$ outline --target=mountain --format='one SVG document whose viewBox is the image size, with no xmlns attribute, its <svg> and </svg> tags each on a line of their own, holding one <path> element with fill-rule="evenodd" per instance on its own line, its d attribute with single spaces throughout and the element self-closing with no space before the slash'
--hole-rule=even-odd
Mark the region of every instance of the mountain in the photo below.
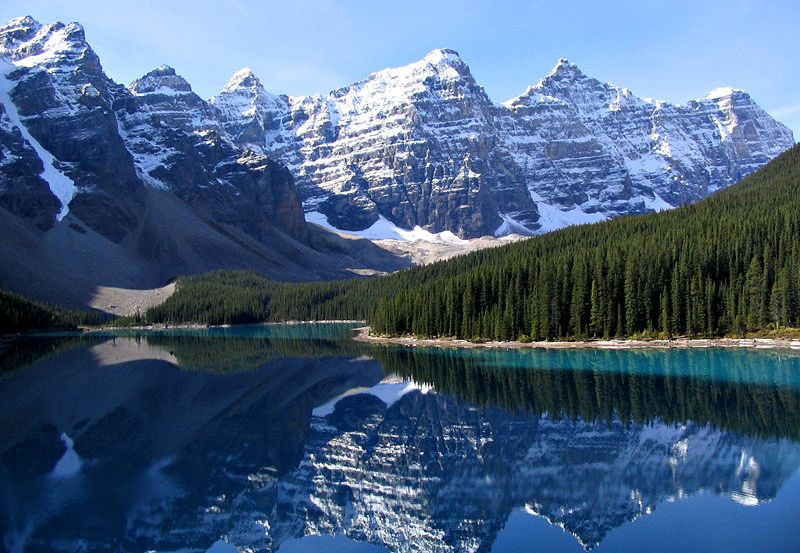
<svg viewBox="0 0 800 553">
<path fill-rule="evenodd" d="M 221 126 L 216 109 L 194 93 L 190 85 L 171 68 L 163 65 L 126 87 L 113 82 L 104 72 L 98 57 L 87 42 L 82 27 L 76 23 L 43 25 L 25 16 L 0 27 L 0 228 L 4 238 L 0 246 L 0 286 L 43 299 L 70 305 L 86 305 L 97 285 L 134 288 L 157 287 L 176 275 L 220 268 L 249 268 L 280 279 L 307 280 L 348 276 L 354 271 L 394 270 L 405 264 L 365 241 L 343 239 L 305 224 L 302 207 L 290 170 L 261 151 L 239 147 Z"/>
<path fill-rule="evenodd" d="M 207 102 L 171 66 L 160 66 L 125 87 L 108 78 L 78 23 L 42 25 L 26 16 L 0 27 L 0 233 L 0 286 L 35 298 L 77 307 L 89 304 L 98 287 L 153 288 L 178 275 L 222 268 L 251 269 L 279 280 L 318 280 L 396 270 L 410 262 L 369 243 L 323 231 L 319 225 L 354 231 L 373 238 L 388 229 L 391 235 L 430 236 L 444 243 L 461 244 L 459 237 L 538 233 L 573 224 L 691 203 L 749 174 L 794 142 L 790 131 L 772 119 L 742 90 L 716 90 L 705 99 L 680 106 L 637 98 L 628 91 L 590 78 L 565 60 L 523 95 L 502 105 L 494 103 L 474 79 L 467 64 L 453 50 L 434 50 L 415 64 L 376 72 L 362 81 L 324 95 L 293 97 L 270 94 L 250 69 L 237 72 L 218 95 Z"/>
<path fill-rule="evenodd" d="M 220 110 L 222 123 L 236 142 L 275 156 L 290 167 L 307 211 L 319 210 L 333 226 L 347 230 L 365 229 L 383 217 L 405 229 L 419 225 L 434 232 L 451 231 L 465 237 L 514 232 L 539 233 L 576 223 L 597 221 L 621 215 L 657 211 L 693 202 L 739 180 L 794 144 L 793 133 L 762 110 L 745 91 L 718 88 L 703 99 L 679 105 L 635 97 L 629 90 L 592 79 L 563 58 L 544 79 L 501 106 L 493 102 L 476 82 L 469 68 L 454 50 L 435 50 L 416 63 L 373 73 L 367 79 L 323 95 L 292 97 L 269 94 L 251 70 L 240 70 L 211 102 Z"/>
<path fill-rule="evenodd" d="M 718 494 L 747 505 L 769 502 L 800 463 L 797 446 L 786 441 L 767 442 L 692 424 L 676 426 L 657 421 L 648 426 L 628 425 L 616 418 L 608 423 L 552 417 L 514 416 L 498 408 L 475 409 L 448 396 L 414 390 L 393 401 L 365 394 L 341 399 L 331 415 L 314 420 L 303 457 L 297 468 L 275 483 L 274 504 L 266 503 L 255 493 L 241 495 L 236 506 L 249 506 L 231 541 L 257 550 L 276 551 L 285 540 L 310 535 L 340 534 L 397 552 L 432 551 L 488 551 L 515 508 L 523 507 L 529 513 L 565 530 L 586 550 L 598 546 L 609 532 L 656 510 L 660 504 L 703 493 Z M 258 536 L 254 522 L 266 514 L 269 537 Z M 758 471 L 765 459 L 771 460 L 769 470 Z"/>
</svg>

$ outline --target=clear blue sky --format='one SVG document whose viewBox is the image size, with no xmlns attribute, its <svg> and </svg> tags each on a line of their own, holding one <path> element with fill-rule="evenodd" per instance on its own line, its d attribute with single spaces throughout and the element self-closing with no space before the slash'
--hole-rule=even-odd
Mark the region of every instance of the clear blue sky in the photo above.
<svg viewBox="0 0 800 553">
<path fill-rule="evenodd" d="M 0 11 L 2 21 L 28 14 L 43 22 L 76 21 L 82 23 L 109 76 L 125 84 L 163 62 L 173 66 L 206 99 L 216 93 L 236 69 L 250 65 L 270 91 L 297 95 L 328 91 L 353 82 L 379 69 L 413 62 L 435 47 L 446 47 L 458 50 L 493 100 L 500 102 L 517 95 L 548 72 L 559 57 L 567 57 L 589 75 L 630 88 L 637 95 L 679 102 L 702 97 L 717 85 L 744 88 L 768 111 L 791 128 L 800 141 L 800 0 L 751 1 L 745 0 L 707 1 L 509 1 L 505 0 L 449 1 L 218 0 L 214 2 L 173 0 L 98 1 L 76 0 L 3 0 Z"/>
</svg>

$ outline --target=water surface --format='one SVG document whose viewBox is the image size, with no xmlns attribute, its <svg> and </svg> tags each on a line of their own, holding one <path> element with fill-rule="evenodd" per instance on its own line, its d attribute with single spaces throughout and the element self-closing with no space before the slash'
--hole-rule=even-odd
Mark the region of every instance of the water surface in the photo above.
<svg viewBox="0 0 800 553">
<path fill-rule="evenodd" d="M 462 350 L 372 345 L 349 341 L 351 325 L 273 325 L 226 328 L 49 336 L 23 340 L 0 358 L 0 544 L 7 551 L 504 551 L 798 551 L 800 535 L 800 357 L 792 352 L 728 350 Z"/>
</svg>

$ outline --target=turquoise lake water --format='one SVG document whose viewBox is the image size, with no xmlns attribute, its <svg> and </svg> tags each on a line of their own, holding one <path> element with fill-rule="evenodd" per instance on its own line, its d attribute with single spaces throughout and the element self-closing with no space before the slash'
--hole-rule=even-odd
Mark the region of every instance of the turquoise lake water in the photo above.
<svg viewBox="0 0 800 553">
<path fill-rule="evenodd" d="M 350 340 L 353 324 L 302 324 L 53 335 L 22 339 L 0 357 L 0 551 L 498 551 L 629 552 L 652 551 L 799 551 L 800 537 L 800 352 L 778 350 L 688 349 L 658 350 L 522 350 L 418 348 L 364 344 Z"/>
</svg>

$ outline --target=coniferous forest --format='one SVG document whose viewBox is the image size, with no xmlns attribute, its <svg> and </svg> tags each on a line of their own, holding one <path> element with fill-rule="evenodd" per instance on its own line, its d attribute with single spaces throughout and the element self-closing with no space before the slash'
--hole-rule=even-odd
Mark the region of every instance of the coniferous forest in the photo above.
<svg viewBox="0 0 800 553">
<path fill-rule="evenodd" d="M 105 321 L 108 317 L 98 312 L 72 310 L 55 307 L 32 301 L 18 294 L 6 291 L 0 289 L 0 334 L 21 332 L 45 329 L 74 329 L 82 325 L 96 325 Z"/>
<path fill-rule="evenodd" d="M 743 181 L 696 204 L 665 212 L 570 228 L 527 240 L 375 279 L 303 284 L 278 283 L 250 273 L 219 272 L 179 279 L 178 291 L 164 304 L 148 311 L 146 318 L 153 322 L 233 323 L 284 320 L 366 319 L 376 334 L 452 337 L 469 339 L 524 340 L 582 339 L 642 336 L 723 336 L 800 326 L 800 147 L 795 146 Z"/>
</svg>

